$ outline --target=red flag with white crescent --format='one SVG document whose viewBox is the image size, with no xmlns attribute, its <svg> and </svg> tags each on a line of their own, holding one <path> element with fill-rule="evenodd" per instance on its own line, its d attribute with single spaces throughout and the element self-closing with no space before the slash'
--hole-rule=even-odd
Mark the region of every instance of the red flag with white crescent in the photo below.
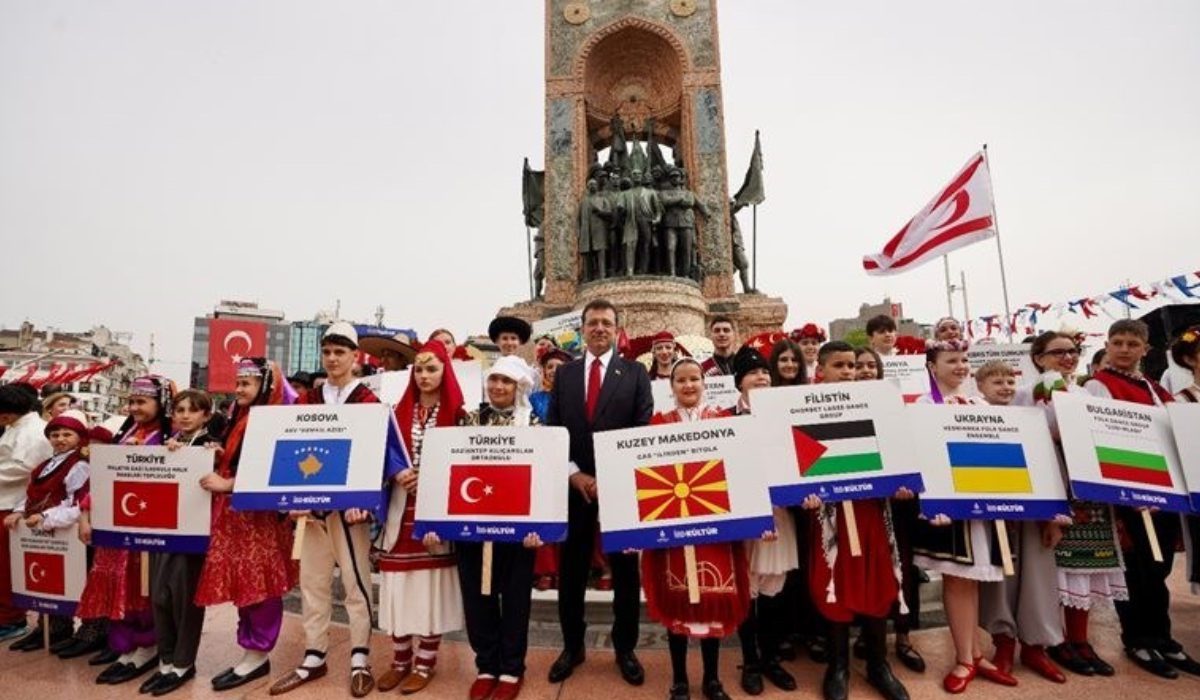
<svg viewBox="0 0 1200 700">
<path fill-rule="evenodd" d="M 531 514 L 532 465 L 509 464 L 491 465 L 469 464 L 455 464 L 450 466 L 450 472 L 447 514 L 455 515 L 524 516 Z"/>
<path fill-rule="evenodd" d="M 880 253 L 863 256 L 863 267 L 870 275 L 888 275 L 908 270 L 954 250 L 996 235 L 993 213 L 993 199 L 990 178 L 984 151 L 977 152 L 944 189 L 940 192 L 895 235 L 888 242 Z"/>
<path fill-rule="evenodd" d="M 176 529 L 178 525 L 179 495 L 178 482 L 124 481 L 113 481 L 113 525 L 121 527 L 156 529 Z"/>
<path fill-rule="evenodd" d="M 23 559 L 25 578 L 25 589 L 30 593 L 37 593 L 60 596 L 65 595 L 65 558 L 63 554 L 40 552 L 24 552 Z"/>
<path fill-rule="evenodd" d="M 207 390 L 215 392 L 231 392 L 235 388 L 237 364 L 245 357 L 266 357 L 267 335 L 267 327 L 265 323 L 217 318 L 209 319 L 208 378 Z"/>
</svg>

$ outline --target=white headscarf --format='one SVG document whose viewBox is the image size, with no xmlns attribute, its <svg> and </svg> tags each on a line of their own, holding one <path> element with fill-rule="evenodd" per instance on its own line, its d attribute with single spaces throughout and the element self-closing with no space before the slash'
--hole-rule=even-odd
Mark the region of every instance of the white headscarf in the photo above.
<svg viewBox="0 0 1200 700">
<path fill-rule="evenodd" d="M 529 425 L 532 409 L 529 398 L 534 386 L 534 371 L 521 358 L 514 355 L 498 358 L 489 370 L 487 376 L 499 375 L 508 378 L 517 383 L 515 394 L 514 415 L 514 424 L 521 426 Z"/>
</svg>

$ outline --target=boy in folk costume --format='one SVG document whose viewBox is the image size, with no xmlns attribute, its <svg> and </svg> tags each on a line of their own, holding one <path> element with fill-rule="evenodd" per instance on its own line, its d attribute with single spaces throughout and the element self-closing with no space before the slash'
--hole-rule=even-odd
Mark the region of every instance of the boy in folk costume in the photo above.
<svg viewBox="0 0 1200 700">
<path fill-rule="evenodd" d="M 156 636 L 158 640 L 159 669 L 139 686 L 139 693 L 161 696 L 180 688 L 195 676 L 195 661 L 203 626 L 205 610 L 193 602 L 205 560 L 204 553 L 152 552 L 150 556 L 150 586 Z M 212 414 L 212 400 L 206 393 L 198 390 L 185 390 L 175 397 L 172 411 L 174 432 L 165 444 L 172 452 L 183 447 L 216 447 L 219 443 L 206 429 Z"/>
<path fill-rule="evenodd" d="M 535 552 L 543 544 L 537 533 L 528 533 L 522 542 L 496 542 L 492 544 L 490 595 L 482 594 L 483 544 L 478 542 L 457 542 L 457 563 L 464 605 L 468 638 L 475 655 L 477 676 L 469 690 L 469 700 L 514 700 L 520 692 L 525 671 Z M 534 378 L 533 373 L 519 356 L 500 357 L 489 370 L 486 381 L 488 401 L 462 419 L 461 424 L 472 426 L 533 426 L 542 424 L 533 412 L 528 399 Z M 437 548 L 441 543 L 437 533 L 425 534 L 424 545 Z"/>
<path fill-rule="evenodd" d="M 688 700 L 689 691 L 686 662 L 689 638 L 699 639 L 703 664 L 703 696 L 708 700 L 729 700 L 718 677 L 720 642 L 737 628 L 749 610 L 749 589 L 747 557 L 742 542 L 694 545 L 697 564 L 707 572 L 700 585 L 700 601 L 695 604 L 690 603 L 687 585 L 687 573 L 683 547 L 649 550 L 642 552 L 642 581 L 649 616 L 666 627 L 673 674 L 668 700 Z M 727 413 L 703 403 L 704 381 L 700 363 L 688 356 L 675 361 L 669 375 L 677 408 L 652 416 L 651 425 L 696 421 L 723 417 Z"/>
<path fill-rule="evenodd" d="M 140 591 L 140 553 L 128 550 L 96 547 L 93 568 L 89 572 L 76 614 L 83 619 L 102 617 L 110 619 L 108 645 L 119 657 L 97 677 L 97 683 L 119 684 L 140 676 L 155 665 L 157 653 L 152 612 L 148 597 Z M 128 403 L 129 416 L 114 438 L 115 445 L 163 445 L 170 432 L 170 419 L 174 388 L 173 383 L 161 376 L 143 376 L 132 381 Z M 86 507 L 81 517 L 80 536 L 90 543 L 90 515 Z"/>
<path fill-rule="evenodd" d="M 24 497 L 3 521 L 6 528 L 13 531 L 22 520 L 31 530 L 49 532 L 75 524 L 79 519 L 79 501 L 86 495 L 90 474 L 86 451 L 89 435 L 86 416 L 80 411 L 68 409 L 50 420 L 44 431 L 55 454 L 32 470 Z M 42 614 L 37 626 L 27 635 L 10 646 L 15 651 L 32 651 L 43 648 L 43 626 L 48 618 L 51 644 L 71 639 L 74 619 L 70 616 Z M 8 538 L 8 533 L 0 533 L 4 537 Z"/>
<path fill-rule="evenodd" d="M 1071 524 L 1069 518 L 1061 516 L 1051 521 L 1018 520 L 1005 522 L 1013 548 L 1015 575 L 979 584 L 980 625 L 991 633 L 995 649 L 993 664 L 1004 673 L 1012 673 L 1017 640 L 1021 642 L 1020 661 L 1027 667 L 1053 682 L 1065 684 L 1066 678 L 1050 659 L 1046 650 L 1063 643 L 1063 631 L 1060 621 L 1058 597 L 1056 591 L 1058 580 L 1055 558 L 1055 547 L 1062 538 L 1062 526 Z M 1005 406 L 1013 403 L 1017 392 L 1015 371 L 1008 363 L 998 360 L 987 362 L 976 371 L 975 379 L 980 393 L 989 404 Z"/>
<path fill-rule="evenodd" d="M 843 504 L 823 504 L 817 496 L 809 495 L 803 506 L 813 511 L 809 552 L 809 592 L 819 611 L 830 623 L 829 661 L 822 685 L 825 700 L 844 700 L 849 695 L 849 627 L 856 619 L 862 622 L 868 683 L 888 700 L 908 700 L 907 691 L 893 673 L 886 659 L 886 625 L 893 606 L 899 601 L 905 613 L 901 591 L 901 568 L 889 503 L 886 499 L 864 499 L 849 502 L 854 511 L 862 556 L 852 557 Z M 850 345 L 839 341 L 824 344 L 818 351 L 815 382 L 821 384 L 856 381 L 856 353 Z M 894 497 L 912 500 L 913 494 L 902 487 Z"/>
<path fill-rule="evenodd" d="M 296 397 L 278 366 L 261 357 L 243 359 L 238 365 L 235 392 L 235 404 L 223 446 L 218 451 L 216 470 L 201 479 L 201 486 L 213 494 L 210 544 L 195 598 L 196 605 L 205 607 L 231 602 L 238 607 L 237 643 L 243 650 L 242 659 L 212 679 L 213 690 L 222 691 L 238 687 L 270 674 L 269 652 L 274 648 L 282 625 L 282 597 L 297 581 L 297 568 L 291 557 L 293 535 L 291 523 L 278 513 L 270 511 L 236 511 L 232 509 L 230 495 L 234 488 L 250 411 L 253 406 L 293 403 Z"/>
<path fill-rule="evenodd" d="M 751 604 L 747 615 L 738 630 L 743 656 L 741 686 L 750 696 L 763 693 L 763 675 L 782 690 L 791 691 L 797 687 L 795 678 L 780 665 L 779 649 L 785 625 L 786 602 L 781 595 L 789 572 L 799 567 L 795 520 L 786 508 L 774 507 L 775 533 L 750 543 L 749 581 Z M 749 415 L 751 394 L 754 389 L 771 387 L 769 362 L 751 346 L 742 346 L 733 357 L 732 363 L 736 385 L 741 393 L 734 415 Z"/>
<path fill-rule="evenodd" d="M 1166 580 L 1172 568 L 1176 545 L 1183 536 L 1179 514 L 1159 511 L 1151 515 L 1163 557 L 1162 563 L 1154 560 L 1140 507 L 1114 506 L 1119 538 L 1126 566 L 1127 601 L 1119 600 L 1115 602 L 1122 629 L 1122 640 L 1127 656 L 1144 669 L 1164 678 L 1176 678 L 1179 670 L 1200 676 L 1200 663 L 1190 657 L 1171 635 L 1170 596 Z M 1148 328 L 1142 321 L 1120 320 L 1110 326 L 1106 348 L 1107 365 L 1083 386 L 1093 396 L 1161 407 L 1175 399 L 1164 388 L 1141 373 L 1140 365 L 1148 350 Z"/>
<path fill-rule="evenodd" d="M 371 624 L 370 533 L 370 511 L 355 508 L 342 511 L 294 511 L 294 518 L 304 516 L 305 531 L 300 556 L 300 581 L 306 648 L 300 665 L 271 686 L 270 695 L 280 695 L 327 675 L 326 655 L 329 641 L 328 629 L 332 613 L 332 580 L 334 565 L 339 569 L 345 593 L 345 606 L 349 619 L 350 641 L 350 690 L 353 697 L 362 697 L 373 689 L 375 682 L 369 664 Z M 321 341 L 322 365 L 328 378 L 321 387 L 310 390 L 302 399 L 302 403 L 335 405 L 346 404 L 379 403 L 378 397 L 352 373 L 358 350 L 358 336 L 352 324 L 339 321 L 329 326 Z"/>
<path fill-rule="evenodd" d="M 393 477 L 379 565 L 381 575 L 379 625 L 393 638 L 393 666 L 378 680 L 378 689 L 387 691 L 399 686 L 402 693 L 411 694 L 424 689 L 434 677 L 442 634 L 463 628 L 463 606 L 454 552 L 446 543 L 429 548 L 413 538 L 418 480 L 423 440 L 428 428 L 457 426 L 465 417 L 463 395 L 444 344 L 432 341 L 425 344 L 414 360 L 408 386 L 396 408 L 398 428 L 408 450 L 412 466 Z"/>
</svg>

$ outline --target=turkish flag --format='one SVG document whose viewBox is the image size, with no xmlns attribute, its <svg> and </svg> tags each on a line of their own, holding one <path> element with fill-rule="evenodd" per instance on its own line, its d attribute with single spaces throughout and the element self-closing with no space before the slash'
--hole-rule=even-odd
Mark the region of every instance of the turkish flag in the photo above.
<svg viewBox="0 0 1200 700">
<path fill-rule="evenodd" d="M 65 594 L 65 559 L 63 554 L 40 552 L 24 552 L 25 589 L 30 593 L 38 593 L 61 596 Z"/>
<path fill-rule="evenodd" d="M 176 529 L 178 525 L 178 482 L 128 481 L 113 481 L 113 525 L 120 527 L 159 529 Z"/>
<path fill-rule="evenodd" d="M 532 466 L 527 464 L 517 465 L 504 464 L 494 465 L 472 464 L 468 465 L 451 465 L 449 489 L 448 515 L 526 516 L 530 514 L 531 500 Z"/>
<path fill-rule="evenodd" d="M 208 371 L 208 381 L 207 390 L 214 392 L 229 392 L 235 389 L 237 364 L 245 357 L 265 357 L 267 345 L 267 325 L 260 322 L 254 322 L 214 318 L 209 320 Z"/>
</svg>

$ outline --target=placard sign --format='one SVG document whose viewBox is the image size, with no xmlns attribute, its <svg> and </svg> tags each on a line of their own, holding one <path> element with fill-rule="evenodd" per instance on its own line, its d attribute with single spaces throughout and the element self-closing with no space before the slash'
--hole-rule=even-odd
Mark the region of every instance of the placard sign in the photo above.
<svg viewBox="0 0 1200 700">
<path fill-rule="evenodd" d="M 1167 411 L 1163 408 L 1094 397 L 1085 394 L 1063 392 L 1055 395 L 1054 403 L 1072 490 L 1076 498 L 1129 506 L 1150 506 L 1177 512 L 1187 512 L 1191 508 Z"/>
<path fill-rule="evenodd" d="M 46 532 L 28 529 L 22 522 L 14 529 L 5 533 L 9 540 L 10 570 L 13 604 L 18 608 L 51 614 L 73 616 L 84 586 L 86 577 L 86 546 L 79 540 L 77 525 Z"/>
<path fill-rule="evenodd" d="M 458 427 L 429 429 L 424 438 L 420 471 L 420 497 L 417 501 L 415 532 L 418 538 L 431 531 L 448 540 L 519 542 L 530 533 L 537 533 L 544 543 L 565 540 L 567 527 L 568 461 L 569 434 L 563 427 L 536 426 L 532 427 Z"/>
<path fill-rule="evenodd" d="M 729 409 L 737 405 L 740 394 L 736 387 L 733 376 L 721 375 L 704 377 L 705 387 L 704 402 L 713 407 L 723 409 Z M 651 382 L 652 393 L 654 404 L 654 412 L 659 413 L 672 411 L 676 407 L 669 380 L 660 380 Z"/>
<path fill-rule="evenodd" d="M 930 380 L 924 355 L 894 355 L 881 358 L 883 366 L 884 378 L 896 381 L 905 400 L 909 404 L 919 396 L 930 392 Z"/>
<path fill-rule="evenodd" d="M 1200 404 L 1181 401 L 1167 404 L 1167 409 L 1173 428 L 1173 433 L 1193 511 L 1200 512 Z"/>
<path fill-rule="evenodd" d="M 583 347 L 581 332 L 582 318 L 579 312 L 570 312 L 532 322 L 532 336 L 536 338 L 544 335 L 548 335 L 555 339 L 559 347 L 569 352 L 579 352 Z"/>
<path fill-rule="evenodd" d="M 650 549 L 757 538 L 774 527 L 766 477 L 755 446 L 761 442 L 762 430 L 752 417 L 744 416 L 598 432 L 594 436 L 603 550 L 612 552 L 629 548 Z"/>
<path fill-rule="evenodd" d="M 215 451 L 204 447 L 183 447 L 173 452 L 164 446 L 94 445 L 90 449 L 93 544 L 97 546 L 159 552 L 204 553 L 208 548 L 211 518 L 211 493 L 200 487 L 200 479 L 213 470 Z"/>
<path fill-rule="evenodd" d="M 1066 488 L 1044 412 L 1041 408 L 976 405 L 922 405 L 906 407 L 924 479 L 925 490 L 920 499 L 921 511 L 928 517 L 944 514 L 954 519 L 1049 520 L 1056 515 L 1070 515 Z"/>
<path fill-rule="evenodd" d="M 988 362 L 997 360 L 1002 361 L 1009 366 L 1016 372 L 1018 385 L 1024 383 L 1032 377 L 1036 377 L 1039 373 L 1033 363 L 1030 354 L 1030 345 L 1019 343 L 993 344 L 975 344 L 970 347 L 967 355 L 972 378 L 981 366 Z"/>
<path fill-rule="evenodd" d="M 389 438 L 389 426 L 394 424 L 391 408 L 383 404 L 258 406 L 251 409 L 231 505 L 237 510 L 340 510 L 350 508 L 376 508 L 381 502 L 385 455 L 389 439 L 395 440 L 394 432 Z"/>
<path fill-rule="evenodd" d="M 754 391 L 750 398 L 754 416 L 767 427 L 763 442 L 757 447 L 759 468 L 769 473 L 771 500 L 777 505 L 797 505 L 812 493 L 829 502 L 890 497 L 903 486 L 917 494 L 924 489 L 921 473 L 915 460 L 901 393 L 893 382 L 881 380 L 779 387 Z"/>
</svg>

